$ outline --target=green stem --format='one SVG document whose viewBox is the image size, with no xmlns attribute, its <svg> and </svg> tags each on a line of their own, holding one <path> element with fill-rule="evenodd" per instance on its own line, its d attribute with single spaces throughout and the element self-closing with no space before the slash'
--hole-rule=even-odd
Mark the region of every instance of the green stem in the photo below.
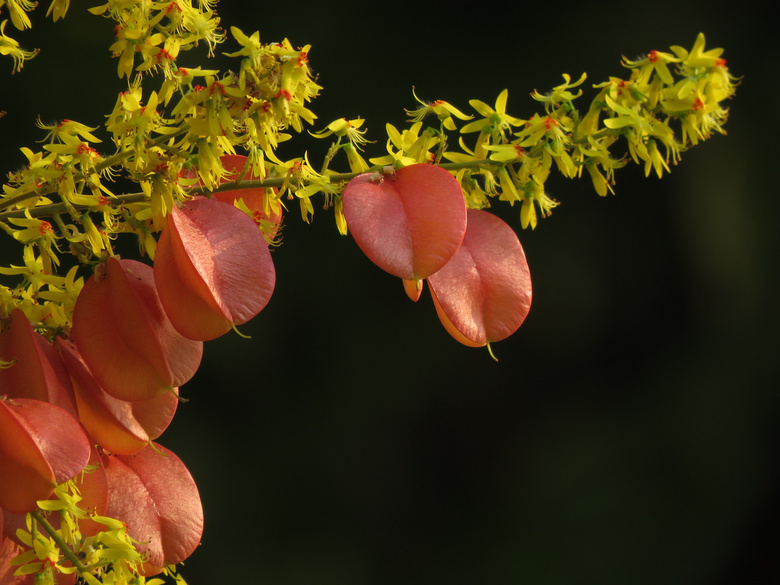
<svg viewBox="0 0 780 585">
<path fill-rule="evenodd" d="M 27 192 L 15 195 L 7 198 L 0 201 L 0 210 L 8 208 L 25 201 L 35 196 L 39 195 L 38 193 L 33 191 L 34 192 Z"/>
<path fill-rule="evenodd" d="M 36 510 L 30 513 L 55 542 L 63 554 L 73 565 L 81 573 L 89 571 L 88 569 L 80 560 L 58 533 L 46 519 L 40 511 L 41 510 Z"/>
<path fill-rule="evenodd" d="M 191 195 L 198 195 L 244 189 L 281 187 L 285 181 L 284 176 L 262 180 L 256 179 L 225 183 L 214 189 L 209 189 L 205 187 L 194 187 L 187 192 Z M 25 211 L 29 212 L 30 216 L 34 218 L 50 216 L 70 210 L 65 203 L 56 203 L 26 209 L 0 212 L 0 221 L 13 217 L 25 217 Z M 454 163 L 445 163 L 438 165 L 445 170 L 459 170 L 465 168 L 476 168 L 500 166 L 506 164 L 488 159 L 481 159 L 466 162 Z M 111 202 L 118 206 L 128 203 L 140 202 L 146 200 L 146 195 L 142 192 L 117 195 Z M 348 173 L 335 173 L 328 176 L 331 183 L 347 182 L 365 172 L 350 172 Z M 369 172 L 381 171 L 383 167 L 379 166 L 370 167 Z M 0 209 L 8 206 L 3 204 L 19 196 L 15 196 L 0 203 Z M 81 206 L 75 206 L 76 209 L 83 210 L 88 208 Z M 298 185 L 293 180 L 292 185 Z"/>
<path fill-rule="evenodd" d="M 11 217 L 25 217 L 25 211 L 29 211 L 30 217 L 36 218 L 52 216 L 60 213 L 67 212 L 71 207 L 77 210 L 84 210 L 89 209 L 85 206 L 70 206 L 64 203 L 52 204 L 19 210 L 0 212 L 0 221 L 4 220 Z M 117 196 L 118 205 L 129 203 L 144 201 L 146 197 L 144 193 L 140 192 Z"/>
<path fill-rule="evenodd" d="M 6 199 L 0 200 L 0 211 L 12 207 L 17 204 L 38 196 L 45 196 L 54 192 L 54 190 L 44 192 L 30 191 L 18 194 L 10 197 Z M 94 167 L 94 172 L 98 173 L 121 162 L 125 158 L 134 152 L 129 150 L 117 153 L 103 160 Z M 184 125 L 180 130 L 172 134 L 162 135 L 150 142 L 150 146 L 159 146 L 164 142 L 172 138 L 188 131 L 188 126 Z M 76 174 L 73 178 L 74 182 L 83 181 L 85 177 L 84 172 Z M 14 214 L 7 215 L 0 213 L 0 218 L 18 216 Z M 34 218 L 39 215 L 33 215 Z M 21 216 L 25 215 L 22 212 Z"/>
<path fill-rule="evenodd" d="M 341 145 L 341 140 L 339 137 L 339 141 L 333 143 L 329 149 L 326 155 L 321 168 L 320 175 L 326 173 L 330 164 L 330 163 L 335 156 L 339 149 Z"/>
</svg>

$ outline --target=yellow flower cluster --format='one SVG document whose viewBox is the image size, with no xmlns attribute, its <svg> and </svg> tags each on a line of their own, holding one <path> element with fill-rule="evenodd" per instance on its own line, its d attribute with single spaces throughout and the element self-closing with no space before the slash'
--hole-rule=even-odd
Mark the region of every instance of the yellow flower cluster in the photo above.
<svg viewBox="0 0 780 585">
<path fill-rule="evenodd" d="M 220 19 L 201 1 L 197 7 L 188 0 L 176 0 L 157 2 L 130 2 L 126 0 L 109 0 L 106 4 L 90 9 L 90 13 L 106 16 L 116 21 L 116 40 L 109 48 L 118 60 L 117 70 L 120 77 L 130 76 L 134 70 L 145 72 L 161 69 L 167 78 L 176 70 L 175 61 L 180 51 L 188 50 L 203 42 L 208 44 L 210 55 L 218 43 L 225 39 L 218 27 Z M 141 56 L 142 65 L 134 66 L 136 53 Z"/>
<path fill-rule="evenodd" d="M 614 170 L 626 164 L 628 155 L 634 162 L 644 164 L 646 175 L 653 171 L 659 176 L 678 160 L 682 151 L 717 132 L 721 133 L 729 111 L 721 104 L 735 93 L 735 80 L 729 73 L 721 49 L 704 50 L 705 38 L 700 34 L 690 52 L 677 46 L 671 48 L 672 54 L 655 51 L 636 61 L 623 60 L 632 73 L 628 79 L 613 78 L 594 87 L 600 90 L 583 116 L 572 103 L 583 94 L 578 88 L 586 79 L 584 73 L 576 82 L 564 73 L 564 83 L 543 95 L 535 91 L 531 97 L 544 104 L 545 112 L 524 120 L 509 115 L 506 110 L 508 96 L 506 90 L 499 95 L 493 108 L 477 99 L 469 102 L 480 117 L 459 128 L 462 135 L 479 133 L 472 147 L 460 137 L 461 152 L 440 149 L 447 141 L 442 130 L 456 128 L 453 116 L 462 120 L 470 118 L 446 102 L 437 101 L 408 112 L 413 124 L 409 130 L 400 133 L 388 125 L 387 157 L 370 159 L 372 163 L 402 165 L 446 158 L 461 184 L 469 207 L 480 208 L 488 206 L 492 197 L 521 205 L 520 219 L 523 227 L 537 226 L 537 211 L 544 218 L 558 203 L 546 193 L 544 185 L 553 167 L 567 178 L 580 177 L 586 170 L 598 194 L 603 196 L 613 191 Z M 422 129 L 421 120 L 428 114 L 435 114 L 441 122 L 441 129 Z M 621 138 L 626 139 L 626 151 L 614 155 Z"/>
<path fill-rule="evenodd" d="M 306 105 L 321 91 L 308 66 L 309 46 L 294 50 L 288 41 L 263 45 L 257 32 L 248 35 L 233 26 L 230 34 L 240 47 L 227 56 L 241 60 L 236 72 L 177 67 L 177 53 L 203 41 L 211 49 L 225 38 L 217 29 L 218 20 L 207 3 L 181 0 L 139 3 L 113 0 L 91 11 L 116 19 L 119 31 L 112 50 L 119 58 L 119 76 L 130 76 L 134 69 L 140 72 L 119 95 L 105 125 L 116 152 L 111 156 L 98 154 L 96 129 L 68 120 L 42 128 L 48 141 L 39 152 L 23 149 L 29 165 L 9 177 L 0 200 L 0 227 L 25 245 L 25 266 L 2 269 L 4 274 L 23 276 L 16 288 L 1 287 L 4 315 L 20 305 L 34 322 L 49 328 L 68 327 L 76 280 L 52 277 L 62 245 L 83 263 L 95 263 L 112 253 L 111 240 L 123 231 L 136 234 L 141 251 L 154 258 L 156 243 L 153 234 L 161 230 L 171 209 L 194 194 L 226 189 L 221 157 L 240 149 L 248 155 L 248 169 L 266 189 L 268 204 L 278 209 L 284 196 L 297 199 L 305 222 L 314 214 L 313 195 L 322 194 L 325 208 L 333 207 L 340 233 L 348 232 L 340 203 L 344 182 L 362 172 L 426 162 L 448 167 L 460 182 L 469 208 L 489 207 L 492 198 L 520 205 L 520 225 L 532 228 L 558 204 L 544 188 L 553 167 L 567 178 L 580 177 L 585 169 L 600 196 L 613 191 L 614 171 L 632 159 L 660 177 L 687 147 L 722 130 L 728 112 L 721 104 L 733 94 L 735 84 L 718 49 L 705 50 L 701 34 L 690 51 L 677 47 L 623 63 L 632 72 L 628 79 L 614 78 L 594 86 L 599 92 L 583 115 L 574 106 L 587 76 L 574 80 L 568 75 L 547 94 L 531 94 L 545 109 L 524 120 L 507 113 L 508 91 L 501 92 L 493 106 L 478 100 L 469 101 L 477 116 L 467 115 L 446 101 L 420 102 L 418 109 L 406 110 L 413 125 L 403 131 L 387 124 L 387 155 L 365 160 L 361 154 L 366 142 L 363 119 L 337 119 L 312 136 L 335 139 L 318 172 L 305 156 L 281 161 L 275 154 L 277 146 L 317 117 Z M 115 196 L 106 185 L 118 174 L 138 184 L 139 192 Z M 334 156 L 343 150 L 351 172 L 341 174 L 329 168 Z M 145 77 L 163 71 L 158 90 L 145 89 Z M 458 149 L 450 149 L 447 132 L 458 131 L 456 120 L 467 122 L 459 129 Z M 423 127 L 425 117 L 435 116 L 439 127 Z M 61 16 L 68 5 L 59 3 L 54 13 Z M 616 153 L 622 138 L 627 146 Z M 52 215 L 54 224 L 39 218 Z"/>
<path fill-rule="evenodd" d="M 47 583 L 52 585 L 58 581 L 57 575 L 70 575 L 76 573 L 82 582 L 92 585 L 164 585 L 165 580 L 158 577 L 148 579 L 142 574 L 145 560 L 137 550 L 137 542 L 127 534 L 127 525 L 115 519 L 101 516 L 80 507 L 82 500 L 78 486 L 79 480 L 71 480 L 55 488 L 53 499 L 39 501 L 39 511 L 26 514 L 26 529 L 17 529 L 16 538 L 27 548 L 11 561 L 11 565 L 20 567 L 13 573 L 18 576 L 36 574 L 35 583 Z M 91 536 L 82 535 L 79 522 L 88 520 L 104 527 Z M 185 579 L 172 566 L 164 568 L 163 575 L 173 578 L 178 585 L 186 585 Z M 55 528 L 46 517 L 50 514 L 57 515 L 59 528 Z"/>
<path fill-rule="evenodd" d="M 136 234 L 141 252 L 153 258 L 157 244 L 153 234 L 161 231 L 172 208 L 197 193 L 216 190 L 226 178 L 220 157 L 235 153 L 239 146 L 246 154 L 254 177 L 276 177 L 285 184 L 281 190 L 268 189 L 268 205 L 279 208 L 279 198 L 287 192 L 299 199 L 305 219 L 314 211 L 310 196 L 321 191 L 332 196 L 336 187 L 329 184 L 328 174 L 316 173 L 305 158 L 282 161 L 273 154 L 279 143 L 289 139 L 288 129 L 300 132 L 317 118 L 306 106 L 320 91 L 308 66 L 308 46 L 295 50 L 288 41 L 261 45 L 258 34 L 246 35 L 235 27 L 230 30 L 240 49 L 228 55 L 241 60 L 236 73 L 176 66 L 177 53 L 203 42 L 211 49 L 226 38 L 217 28 L 218 20 L 207 2 L 183 0 L 141 3 L 113 0 L 90 11 L 117 20 L 117 40 L 111 49 L 119 60 L 118 76 L 129 78 L 127 90 L 120 93 L 103 129 L 110 136 L 115 152 L 107 157 L 97 152 L 102 142 L 95 134 L 98 129 L 68 119 L 53 125 L 38 124 L 46 133 L 40 151 L 23 148 L 28 165 L 9 175 L 0 198 L 0 228 L 25 245 L 24 266 L 0 269 L 1 274 L 22 277 L 15 287 L 0 285 L 0 318 L 9 314 L 16 307 L 23 308 L 33 323 L 51 333 L 70 326 L 70 314 L 77 291 L 66 285 L 67 280 L 53 275 L 62 253 L 71 253 L 81 264 L 94 264 L 113 254 L 112 241 L 120 233 Z M 109 185 L 118 177 L 136 183 L 139 192 L 115 196 Z M 349 128 L 350 143 L 361 144 L 358 122 Z M 354 150 L 348 153 L 357 170 L 369 168 Z M 150 90 L 145 86 L 161 72 L 159 87 Z M 55 16 L 61 15 L 68 5 L 56 4 Z"/>
</svg>

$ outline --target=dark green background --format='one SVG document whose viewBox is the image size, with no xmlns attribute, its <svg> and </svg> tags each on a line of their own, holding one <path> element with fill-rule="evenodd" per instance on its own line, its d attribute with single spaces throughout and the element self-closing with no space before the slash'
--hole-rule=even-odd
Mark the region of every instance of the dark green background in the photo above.
<svg viewBox="0 0 780 585">
<path fill-rule="evenodd" d="M 625 74 L 618 61 L 675 44 L 690 47 L 701 30 L 711 47 L 723 46 L 732 72 L 745 78 L 733 102 L 728 132 L 690 150 L 669 177 L 646 179 L 634 164 L 618 172 L 617 195 L 599 199 L 587 180 L 550 179 L 548 189 L 563 204 L 534 231 L 520 232 L 534 279 L 534 304 L 525 325 L 510 339 L 496 344 L 497 365 L 484 350 L 461 347 L 440 327 L 428 293 L 415 305 L 406 298 L 398 281 L 369 263 L 351 239 L 338 236 L 330 212 L 317 212 L 312 226 L 302 224 L 295 209 L 286 220 L 283 246 L 273 252 L 278 274 L 277 290 L 265 311 L 242 329 L 252 341 L 232 334 L 206 345 L 203 367 L 182 392 L 190 399 L 160 442 L 182 456 L 199 484 L 207 517 L 203 544 L 183 568 L 191 584 L 246 582 L 273 585 L 508 585 L 709 585 L 780 582 L 777 356 L 778 352 L 776 159 L 777 55 L 769 46 L 771 20 L 746 2 L 716 11 L 710 5 L 669 2 L 416 4 L 223 2 L 222 21 L 272 41 L 288 37 L 295 46 L 311 43 L 310 62 L 325 89 L 313 106 L 323 126 L 337 117 L 367 117 L 370 157 L 383 153 L 384 122 L 404 125 L 403 108 L 415 107 L 411 87 L 424 99 L 445 99 L 466 110 L 470 97 L 489 102 L 509 87 L 509 112 L 523 118 L 540 109 L 528 94 L 560 83 L 560 74 L 588 72 L 590 84 Z M 34 30 L 16 37 L 45 51 L 13 77 L 8 60 L 0 61 L 0 108 L 9 112 L 0 122 L 3 173 L 24 163 L 17 148 L 43 136 L 32 130 L 36 114 L 48 122 L 67 117 L 98 126 L 123 87 L 105 50 L 112 40 L 111 24 L 87 15 L 76 0 L 65 23 L 36 22 Z M 285 155 L 319 154 L 322 144 L 303 138 Z M 494 210 L 519 229 L 519 209 L 499 206 Z"/>
</svg>

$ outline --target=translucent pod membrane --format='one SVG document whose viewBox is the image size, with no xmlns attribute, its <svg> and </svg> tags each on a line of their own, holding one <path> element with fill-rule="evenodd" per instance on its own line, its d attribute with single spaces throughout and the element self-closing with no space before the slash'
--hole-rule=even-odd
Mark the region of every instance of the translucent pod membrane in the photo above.
<svg viewBox="0 0 780 585">
<path fill-rule="evenodd" d="M 36 399 L 16 398 L 12 399 L 0 399 L 0 507 L 9 512 L 20 514 L 35 510 L 37 500 L 47 499 L 53 492 L 55 486 L 74 477 L 84 469 L 90 457 L 90 443 L 78 422 L 62 408 Z"/>
<path fill-rule="evenodd" d="M 84 361 L 97 382 L 110 396 L 127 401 L 143 401 L 162 395 L 183 384 L 193 376 L 202 359 L 202 343 L 183 337 L 172 325 L 160 301 L 151 267 L 139 262 L 111 257 L 105 263 L 102 270 L 89 278 L 80 293 L 74 308 L 72 335 Z"/>
<path fill-rule="evenodd" d="M 116 455 L 105 457 L 104 461 L 110 497 L 106 516 L 122 521 L 127 524 L 129 535 L 140 543 L 139 552 L 147 557 L 142 571 L 146 576 L 160 573 L 163 567 L 184 561 L 198 547 L 203 531 L 203 513 L 201 501 L 195 482 L 182 462 L 174 453 L 154 443 L 132 456 Z"/>
<path fill-rule="evenodd" d="M 79 419 L 95 443 L 108 452 L 119 454 L 133 454 L 146 447 L 149 442 L 159 437 L 169 425 L 177 409 L 178 403 L 178 392 L 174 390 L 147 400 L 131 402 L 118 399 L 107 393 L 95 380 L 73 344 L 63 340 L 57 340 L 57 346 L 67 366 L 73 381 L 74 391 L 79 413 Z"/>
<path fill-rule="evenodd" d="M 516 234 L 509 225 L 491 213 L 481 210 L 468 210 L 468 227 L 462 243 L 452 260 L 440 270 L 427 278 L 440 320 L 450 334 L 461 343 L 470 346 L 481 346 L 504 339 L 516 331 L 524 321 L 530 309 L 532 297 L 531 277 L 523 249 Z"/>
<path fill-rule="evenodd" d="M 241 210 L 225 202 L 203 198 L 196 198 L 172 211 L 158 243 L 154 265 L 154 274 L 161 301 L 167 315 L 176 330 L 187 339 L 208 340 L 221 336 L 235 326 L 245 323 L 259 313 L 267 305 L 275 286 L 275 270 L 267 242 L 253 220 Z"/>
<path fill-rule="evenodd" d="M 387 272 L 404 280 L 407 293 L 414 301 L 418 299 L 422 288 L 421 281 L 442 268 L 454 255 L 463 240 L 466 228 L 466 209 L 462 190 L 456 179 L 447 171 L 436 166 L 425 164 L 415 164 L 400 169 L 392 174 L 363 174 L 350 181 L 343 193 L 343 209 L 349 230 L 358 245 L 371 261 Z"/>
</svg>

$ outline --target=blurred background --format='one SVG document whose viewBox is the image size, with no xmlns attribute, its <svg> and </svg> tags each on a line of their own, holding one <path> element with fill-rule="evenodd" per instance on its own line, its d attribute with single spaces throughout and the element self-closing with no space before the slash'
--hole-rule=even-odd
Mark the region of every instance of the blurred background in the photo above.
<svg viewBox="0 0 780 585">
<path fill-rule="evenodd" d="M 768 41 L 776 23 L 742 2 L 732 13 L 680 2 L 548 4 L 377 4 L 361 2 L 279 3 L 224 0 L 219 5 L 223 26 L 260 31 L 261 40 L 311 44 L 310 62 L 325 90 L 311 107 L 320 116 L 315 131 L 338 117 L 366 117 L 367 157 L 384 154 L 384 124 L 405 125 L 403 108 L 413 108 L 412 86 L 424 100 L 444 99 L 465 111 L 472 97 L 492 104 L 500 91 L 509 88 L 509 114 L 524 118 L 542 109 L 528 94 L 560 84 L 562 73 L 589 73 L 581 108 L 595 95 L 589 84 L 626 74 L 619 61 L 676 44 L 690 48 L 699 32 L 706 33 L 708 47 L 723 47 L 733 75 L 745 76 L 732 105 L 727 131 L 683 154 L 682 162 L 660 181 L 631 164 L 617 173 L 616 195 L 599 199 L 588 180 L 549 179 L 548 190 L 562 204 L 533 231 L 520 231 L 534 281 L 534 304 L 526 322 L 513 337 L 495 344 L 496 364 L 485 350 L 462 347 L 441 328 L 427 291 L 416 305 L 407 299 L 398 280 L 372 265 L 349 237 L 339 237 L 330 212 L 316 212 L 312 226 L 303 224 L 294 208 L 285 221 L 283 245 L 274 251 L 277 289 L 266 310 L 241 330 L 251 341 L 232 334 L 206 344 L 203 366 L 182 392 L 189 399 L 160 441 L 184 459 L 200 487 L 207 519 L 202 545 L 181 570 L 192 585 L 242 582 L 275 585 L 507 584 L 562 585 L 724 585 L 732 583 L 780 583 L 779 437 L 777 258 L 780 242 L 775 224 L 780 210 L 775 172 L 777 63 Z M 43 4 L 31 30 L 14 36 L 42 53 L 12 77 L 10 60 L 0 62 L 0 170 L 4 173 L 25 163 L 18 149 L 44 137 L 33 124 L 69 118 L 98 127 L 124 87 L 108 54 L 113 28 L 75 2 L 65 22 L 43 21 Z M 320 156 L 324 144 L 301 136 L 282 154 Z M 493 210 L 519 230 L 519 209 L 499 204 Z M 12 243 L 2 243 L 3 260 L 19 262 Z"/>
</svg>

